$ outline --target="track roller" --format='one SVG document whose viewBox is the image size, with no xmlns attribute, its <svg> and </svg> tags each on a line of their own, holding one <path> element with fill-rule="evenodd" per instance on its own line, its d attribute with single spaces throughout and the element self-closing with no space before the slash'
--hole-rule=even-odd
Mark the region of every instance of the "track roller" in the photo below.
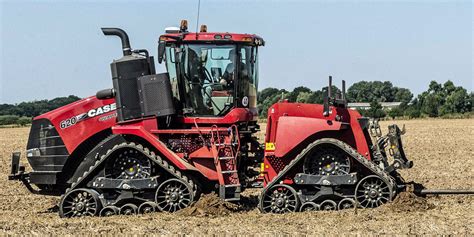
<svg viewBox="0 0 474 237">
<path fill-rule="evenodd" d="M 355 203 L 354 199 L 350 198 L 345 198 L 340 201 L 339 200 L 338 206 L 338 210 L 349 209 L 354 208 L 356 206 Z"/>
<path fill-rule="evenodd" d="M 317 204 L 313 202 L 305 202 L 305 203 L 301 205 L 300 210 L 300 212 L 314 211 L 318 211 L 320 210 L 320 206 Z"/>
<path fill-rule="evenodd" d="M 138 213 L 141 214 L 146 214 L 151 213 L 157 211 L 158 211 L 158 205 L 154 202 L 143 202 L 138 208 Z"/>
<path fill-rule="evenodd" d="M 299 199 L 295 190 L 290 186 L 283 184 L 279 184 L 272 187 L 265 192 L 263 198 L 261 198 L 260 205 L 261 210 L 266 213 L 283 213 L 294 212 L 298 210 L 299 203 Z"/>
<path fill-rule="evenodd" d="M 129 203 L 124 205 L 120 208 L 120 212 L 118 212 L 122 215 L 133 215 L 137 214 L 138 207 L 134 204 Z"/>
<path fill-rule="evenodd" d="M 324 211 L 330 211 L 337 210 L 337 203 L 334 201 L 329 199 L 327 200 L 326 200 L 320 203 L 320 209 Z"/>
<path fill-rule="evenodd" d="M 59 206 L 60 208 L 59 213 L 60 217 L 73 217 L 90 216 L 94 216 L 98 215 L 101 208 L 101 203 L 99 199 L 99 193 L 91 189 L 81 188 L 70 191 L 64 195 L 61 201 Z"/>
<path fill-rule="evenodd" d="M 105 217 L 116 215 L 118 215 L 120 211 L 120 209 L 118 207 L 114 206 L 106 206 L 108 207 L 104 207 L 100 212 L 100 216 Z"/>
</svg>

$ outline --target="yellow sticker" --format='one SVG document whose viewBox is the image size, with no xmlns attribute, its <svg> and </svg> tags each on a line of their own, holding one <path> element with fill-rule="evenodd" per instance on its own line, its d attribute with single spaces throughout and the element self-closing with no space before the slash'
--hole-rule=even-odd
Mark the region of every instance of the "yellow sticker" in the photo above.
<svg viewBox="0 0 474 237">
<path fill-rule="evenodd" d="M 265 146 L 265 150 L 272 151 L 276 150 L 275 149 L 275 144 L 273 143 L 266 143 Z"/>
</svg>

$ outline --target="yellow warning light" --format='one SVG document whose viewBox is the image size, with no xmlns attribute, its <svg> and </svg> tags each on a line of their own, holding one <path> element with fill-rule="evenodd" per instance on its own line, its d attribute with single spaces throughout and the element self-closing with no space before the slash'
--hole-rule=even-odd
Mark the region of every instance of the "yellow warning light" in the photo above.
<svg viewBox="0 0 474 237">
<path fill-rule="evenodd" d="M 250 37 L 244 37 L 243 36 L 242 41 L 247 42 L 251 42 L 254 40 Z"/>
</svg>

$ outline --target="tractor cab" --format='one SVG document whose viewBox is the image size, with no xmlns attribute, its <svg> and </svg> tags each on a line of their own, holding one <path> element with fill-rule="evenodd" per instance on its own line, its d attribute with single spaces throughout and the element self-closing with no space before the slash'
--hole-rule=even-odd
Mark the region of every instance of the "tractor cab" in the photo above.
<svg viewBox="0 0 474 237">
<path fill-rule="evenodd" d="M 200 32 L 192 33 L 187 31 L 187 22 L 182 20 L 180 28 L 166 28 L 166 34 L 160 36 L 158 51 L 158 62 L 165 64 L 169 75 L 173 97 L 177 111 L 182 111 L 183 116 L 192 117 L 221 117 L 226 115 L 235 108 L 247 108 L 256 118 L 257 112 L 258 58 L 258 47 L 264 45 L 263 39 L 256 35 L 246 34 L 218 33 L 208 33 L 205 25 L 201 26 Z"/>
</svg>

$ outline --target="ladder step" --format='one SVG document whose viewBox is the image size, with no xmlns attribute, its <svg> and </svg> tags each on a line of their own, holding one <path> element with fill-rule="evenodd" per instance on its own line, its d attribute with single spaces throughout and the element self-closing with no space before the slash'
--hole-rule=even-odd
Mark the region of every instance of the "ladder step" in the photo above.
<svg viewBox="0 0 474 237">
<path fill-rule="evenodd" d="M 227 171 L 223 171 L 220 173 L 225 174 L 236 173 L 239 171 L 235 170 L 225 170 Z"/>
<path fill-rule="evenodd" d="M 216 146 L 232 146 L 237 145 L 237 143 L 215 143 Z"/>
<path fill-rule="evenodd" d="M 229 160 L 234 159 L 234 157 L 219 157 L 219 160 Z"/>
<path fill-rule="evenodd" d="M 239 187 L 242 185 L 240 184 L 228 184 L 223 186 L 227 188 L 228 187 Z"/>
<path fill-rule="evenodd" d="M 223 200 L 225 201 L 240 201 L 240 197 L 238 198 L 229 198 Z"/>
</svg>

